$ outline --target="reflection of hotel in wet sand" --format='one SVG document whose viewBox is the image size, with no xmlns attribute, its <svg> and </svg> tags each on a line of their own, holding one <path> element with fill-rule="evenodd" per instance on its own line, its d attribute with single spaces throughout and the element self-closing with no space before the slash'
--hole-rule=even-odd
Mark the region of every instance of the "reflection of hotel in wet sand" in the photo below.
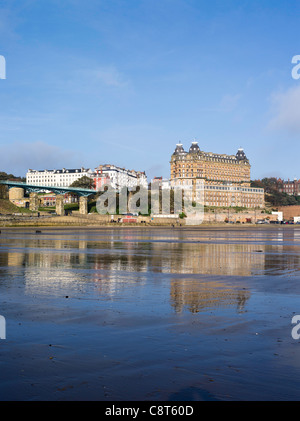
<svg viewBox="0 0 300 421">
<path fill-rule="evenodd" d="M 172 251 L 169 264 L 171 273 L 194 273 L 215 275 L 238 276 L 249 276 L 258 271 L 263 271 L 265 267 L 265 254 L 257 250 L 264 251 L 265 246 L 252 244 L 216 244 L 180 243 L 174 243 L 169 245 Z M 154 259 L 163 259 L 163 253 L 155 253 Z M 160 248 L 163 246 L 159 243 L 152 246 L 155 248 Z M 158 266 L 158 261 L 155 265 Z"/>
<path fill-rule="evenodd" d="M 116 272 L 120 270 L 142 272 L 150 271 L 168 273 L 193 273 L 219 275 L 248 276 L 258 271 L 262 273 L 265 267 L 265 253 L 257 251 L 265 251 L 265 245 L 248 244 L 212 243 L 208 241 L 204 243 L 174 241 L 176 242 L 147 242 L 138 244 L 134 242 L 121 241 L 117 243 L 108 240 L 103 243 L 75 239 L 71 240 L 48 240 L 44 239 L 36 240 L 29 239 L 21 242 L 17 245 L 24 248 L 25 253 L 9 253 L 9 265 L 22 265 L 47 268 L 73 268 L 78 265 L 84 268 L 87 264 L 91 267 Z"/>
<path fill-rule="evenodd" d="M 203 282 L 203 279 L 177 279 L 175 278 L 171 280 L 170 294 L 171 296 L 171 304 L 174 308 L 176 312 L 181 312 L 185 308 L 186 308 L 193 313 L 213 308 L 236 307 L 238 311 L 243 311 L 245 303 L 250 297 L 250 292 L 243 288 L 230 286 L 225 282 L 211 280 Z"/>
<path fill-rule="evenodd" d="M 263 271 L 265 266 L 265 257 L 264 253 L 257 252 L 257 245 L 247 244 L 208 244 L 186 243 L 183 245 L 180 243 L 172 244 L 172 262 L 170 266 L 171 273 L 179 273 L 207 275 L 236 276 L 242 277 L 249 276 L 255 271 Z M 204 280 L 201 278 L 184 278 L 180 277 L 179 279 L 173 278 L 170 285 L 171 304 L 174 308 L 176 312 L 180 312 L 185 308 L 194 313 L 210 308 L 225 307 L 235 307 L 238 311 L 242 311 L 246 302 L 249 298 L 250 294 L 243 283 L 242 278 L 236 286 L 230 286 L 226 281 Z"/>
<path fill-rule="evenodd" d="M 74 242 L 74 250 L 64 250 L 64 242 L 55 241 L 56 248 L 51 252 L 41 249 L 37 251 L 7 253 L 7 262 L 8 266 L 24 267 L 25 284 L 26 292 L 34 294 L 38 292 L 61 294 L 62 289 L 74 285 L 76 292 L 83 291 L 91 279 L 97 287 L 97 294 L 111 297 L 119 293 L 124 288 L 130 288 L 135 284 L 140 286 L 146 283 L 145 273 L 152 272 L 169 274 L 170 278 L 170 303 L 177 313 L 186 308 L 192 312 L 198 312 L 205 309 L 220 307 L 234 307 L 241 311 L 249 296 L 249 292 L 244 288 L 241 280 L 235 288 L 223 281 L 204 280 L 200 277 L 192 278 L 182 277 L 183 273 L 191 274 L 208 273 L 209 261 L 203 258 L 206 254 L 210 256 L 210 263 L 215 265 L 214 273 L 221 271 L 224 264 L 233 264 L 233 252 L 228 253 L 225 259 L 219 248 L 224 245 L 214 245 L 213 249 L 210 245 L 181 244 L 177 243 L 168 245 L 171 252 L 163 253 L 162 249 L 166 249 L 166 244 L 158 243 L 150 245 L 151 252 L 140 259 L 135 254 L 133 243 L 122 243 L 126 246 L 115 254 L 104 253 L 97 255 L 88 253 L 87 242 L 82 241 Z M 242 261 L 239 257 L 235 263 L 236 274 L 248 274 L 250 268 L 239 267 Z M 180 275 L 178 279 L 174 278 L 172 273 Z M 165 281 L 163 276 L 160 281 Z M 240 256 L 240 252 L 234 256 Z"/>
<path fill-rule="evenodd" d="M 170 281 L 170 301 L 176 312 L 180 312 L 186 307 L 189 311 L 196 312 L 211 308 L 222 307 L 233 307 L 242 310 L 250 295 L 243 282 L 242 277 L 249 276 L 254 273 L 263 273 L 265 266 L 265 253 L 257 252 L 258 246 L 254 244 L 226 244 L 187 242 L 148 242 L 138 246 L 133 242 L 122 242 L 117 245 L 112 240 L 101 244 L 80 240 L 75 241 L 56 240 L 48 242 L 40 240 L 21 245 L 28 250 L 22 253 L 8 253 L 8 265 L 15 266 L 25 266 L 26 291 L 33 292 L 41 286 L 47 286 L 46 292 L 53 288 L 59 290 L 70 283 L 80 285 L 85 289 L 86 281 L 92 280 L 97 286 L 97 293 L 111 296 L 120 293 L 120 289 L 127 288 L 131 285 L 136 284 L 142 285 L 146 282 L 145 273 L 155 273 L 168 274 Z M 227 276 L 237 276 L 242 278 L 233 286 L 225 280 L 209 279 L 204 275 Z M 260 250 L 264 250 L 265 246 L 259 245 Z M 188 275 L 200 274 L 197 278 Z M 177 279 L 172 274 L 180 275 Z M 29 246 L 34 247 L 31 251 Z"/>
</svg>

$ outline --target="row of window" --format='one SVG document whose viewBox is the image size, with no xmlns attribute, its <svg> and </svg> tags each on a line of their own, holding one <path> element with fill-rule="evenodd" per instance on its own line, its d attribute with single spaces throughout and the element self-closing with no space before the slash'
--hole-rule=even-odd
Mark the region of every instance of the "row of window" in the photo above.
<svg viewBox="0 0 300 421">
<path fill-rule="evenodd" d="M 210 186 L 206 185 L 205 184 L 204 189 L 211 190 L 218 190 L 235 191 L 239 191 L 257 193 L 263 193 L 264 191 L 263 189 L 257 188 L 240 187 L 224 186 Z"/>
<path fill-rule="evenodd" d="M 242 162 L 235 159 L 229 160 L 217 158 L 209 157 L 204 157 L 198 156 L 198 159 L 203 161 L 207 161 L 220 162 L 233 165 L 239 165 L 239 163 Z M 184 156 L 178 156 L 174 162 L 175 162 L 178 160 L 183 161 L 187 161 L 187 158 Z M 246 164 L 250 165 L 245 161 L 245 165 Z M 195 161 L 195 159 L 192 160 Z"/>
</svg>

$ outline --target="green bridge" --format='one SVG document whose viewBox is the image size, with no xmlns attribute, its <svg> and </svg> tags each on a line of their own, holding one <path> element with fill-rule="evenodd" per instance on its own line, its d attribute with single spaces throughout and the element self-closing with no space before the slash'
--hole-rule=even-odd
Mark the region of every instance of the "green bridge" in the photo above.
<svg viewBox="0 0 300 421">
<path fill-rule="evenodd" d="M 88 214 L 88 197 L 97 193 L 96 190 L 71 187 L 64 187 L 40 185 L 27 184 L 27 183 L 11 181 L 0 181 L 0 184 L 6 186 L 10 189 L 23 189 L 24 194 L 26 190 L 26 192 L 30 193 L 29 206 L 32 211 L 37 211 L 39 207 L 39 201 L 37 193 L 44 191 L 48 191 L 52 192 L 57 195 L 56 198 L 56 213 L 59 215 L 64 215 L 64 194 L 69 193 L 75 194 L 79 196 L 79 212 L 82 214 Z"/>
</svg>

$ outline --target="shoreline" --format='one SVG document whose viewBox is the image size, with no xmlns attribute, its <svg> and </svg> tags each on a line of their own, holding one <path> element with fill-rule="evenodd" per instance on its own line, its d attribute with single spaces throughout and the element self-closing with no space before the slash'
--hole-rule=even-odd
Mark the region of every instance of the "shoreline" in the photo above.
<svg viewBox="0 0 300 421">
<path fill-rule="evenodd" d="M 168 224 L 165 225 L 161 224 L 149 225 L 127 224 L 87 224 L 75 225 L 65 224 L 50 225 L 34 224 L 6 225 L 0 225 L 0 232 L 5 230 L 32 229 L 43 229 L 47 230 L 56 229 L 66 229 L 70 230 L 75 229 L 89 230 L 121 229 L 136 229 L 140 230 L 151 229 L 169 229 L 192 230 L 204 228 L 210 228 L 241 229 L 255 229 L 264 228 L 268 229 L 275 228 L 295 228 L 294 224 L 238 224 L 216 223 L 205 223 L 198 225 L 177 225 L 173 226 Z"/>
</svg>

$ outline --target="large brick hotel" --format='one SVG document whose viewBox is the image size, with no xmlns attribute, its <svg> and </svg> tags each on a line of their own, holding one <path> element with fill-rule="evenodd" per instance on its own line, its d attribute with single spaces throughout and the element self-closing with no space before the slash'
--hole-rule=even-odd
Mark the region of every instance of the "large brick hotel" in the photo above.
<svg viewBox="0 0 300 421">
<path fill-rule="evenodd" d="M 192 142 L 188 152 L 186 151 L 181 143 L 177 144 L 174 152 L 171 157 L 171 186 L 194 186 L 197 180 L 203 180 L 204 190 L 204 205 L 209 206 L 223 207 L 236 206 L 250 208 L 264 208 L 264 190 L 260 188 L 250 188 L 250 164 L 245 154 L 244 150 L 240 148 L 235 155 L 217 154 L 200 150 L 197 142 Z"/>
</svg>

